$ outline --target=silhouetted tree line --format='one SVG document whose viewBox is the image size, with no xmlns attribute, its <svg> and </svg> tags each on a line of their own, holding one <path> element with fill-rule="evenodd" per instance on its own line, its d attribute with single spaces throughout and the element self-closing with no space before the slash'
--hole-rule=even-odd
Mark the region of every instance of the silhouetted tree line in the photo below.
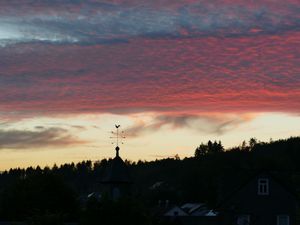
<svg viewBox="0 0 300 225">
<path fill-rule="evenodd" d="M 204 202 L 213 207 L 217 207 L 218 203 L 225 195 L 227 190 L 231 190 L 236 185 L 244 181 L 250 176 L 260 170 L 267 170 L 276 172 L 286 183 L 294 188 L 300 187 L 300 137 L 293 137 L 285 140 L 262 142 L 252 137 L 248 142 L 244 141 L 241 145 L 225 150 L 221 141 L 209 141 L 196 147 L 194 157 L 179 159 L 179 157 L 152 161 L 140 161 L 136 162 L 126 161 L 134 181 L 132 196 L 116 202 L 109 201 L 104 195 L 98 199 L 93 197 L 87 198 L 88 194 L 95 192 L 101 193 L 101 186 L 100 182 L 111 159 L 105 159 L 97 162 L 85 161 L 78 163 L 65 164 L 60 166 L 55 165 L 51 168 L 30 167 L 25 169 L 16 168 L 0 173 L 0 220 L 28 221 L 28 224 L 62 224 L 62 221 L 78 221 L 82 224 L 98 224 L 100 220 L 104 224 L 119 224 L 123 221 L 131 221 L 131 224 L 157 224 L 156 209 L 166 207 L 170 204 L 188 202 Z"/>
<path fill-rule="evenodd" d="M 196 158 L 207 155 L 207 154 L 211 154 L 220 153 L 224 151 L 224 148 L 220 140 L 219 142 L 215 141 L 213 142 L 209 140 L 207 144 L 205 144 L 201 143 L 199 147 L 196 148 L 195 152 L 195 156 Z"/>
</svg>

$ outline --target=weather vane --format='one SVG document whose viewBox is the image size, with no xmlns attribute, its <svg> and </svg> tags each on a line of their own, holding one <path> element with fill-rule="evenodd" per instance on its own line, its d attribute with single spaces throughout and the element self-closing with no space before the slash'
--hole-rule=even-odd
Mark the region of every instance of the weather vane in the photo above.
<svg viewBox="0 0 300 225">
<path fill-rule="evenodd" d="M 119 143 L 122 144 L 123 144 L 123 141 L 121 140 L 125 139 L 124 131 L 119 131 L 120 125 L 115 125 L 116 130 L 115 132 L 113 131 L 111 132 L 113 136 L 109 137 L 112 139 L 114 139 L 114 141 L 112 141 L 112 144 L 116 144 L 117 157 L 120 154 L 118 153 L 120 148 L 119 147 Z"/>
</svg>

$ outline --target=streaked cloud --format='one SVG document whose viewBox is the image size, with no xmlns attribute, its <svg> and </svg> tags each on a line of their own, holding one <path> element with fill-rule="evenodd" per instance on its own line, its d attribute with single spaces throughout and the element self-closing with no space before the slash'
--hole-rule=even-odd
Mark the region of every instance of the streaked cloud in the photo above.
<svg viewBox="0 0 300 225">
<path fill-rule="evenodd" d="M 172 129 L 180 129 L 184 128 L 190 130 L 196 131 L 203 134 L 209 134 L 222 135 L 235 129 L 241 124 L 246 122 L 250 122 L 254 116 L 254 115 L 206 115 L 188 115 L 166 114 L 156 116 L 151 122 L 147 121 L 139 120 L 131 127 L 125 130 L 126 136 L 131 137 L 137 137 L 150 132 L 154 132 L 159 130 L 164 127 L 168 126 Z"/>
<path fill-rule="evenodd" d="M 22 150 L 31 149 L 38 149 L 40 148 L 70 146 L 84 143 L 84 141 L 78 139 L 70 134 L 67 130 L 60 128 L 55 127 L 49 128 L 39 127 L 34 130 L 8 130 L 0 129 L 0 149 L 18 149 Z"/>
</svg>

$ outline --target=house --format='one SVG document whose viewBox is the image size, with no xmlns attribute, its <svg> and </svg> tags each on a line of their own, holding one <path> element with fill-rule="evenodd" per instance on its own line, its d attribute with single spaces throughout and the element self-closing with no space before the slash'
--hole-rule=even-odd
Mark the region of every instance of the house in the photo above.
<svg viewBox="0 0 300 225">
<path fill-rule="evenodd" d="M 287 187 L 286 182 L 283 182 L 270 173 L 266 172 L 260 172 L 255 175 L 245 183 L 236 189 L 227 197 L 223 201 L 220 205 L 219 212 L 220 210 L 220 218 L 223 225 L 297 225 L 296 220 L 299 205 L 299 201 L 297 195 Z"/>
<path fill-rule="evenodd" d="M 163 214 L 167 221 L 171 221 L 171 225 L 173 220 L 174 221 L 176 222 L 173 224 L 193 225 L 216 225 L 218 224 L 218 220 L 217 213 L 210 209 L 208 209 L 206 205 L 202 203 L 186 203 L 180 206 L 175 205 L 170 208 Z"/>
</svg>

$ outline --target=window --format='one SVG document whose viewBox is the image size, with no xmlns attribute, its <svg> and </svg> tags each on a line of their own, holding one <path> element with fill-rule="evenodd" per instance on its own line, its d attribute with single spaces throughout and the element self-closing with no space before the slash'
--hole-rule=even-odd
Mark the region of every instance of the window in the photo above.
<svg viewBox="0 0 300 225">
<path fill-rule="evenodd" d="M 277 218 L 277 225 L 289 225 L 290 224 L 289 221 L 289 216 L 287 215 L 278 215 Z"/>
<path fill-rule="evenodd" d="M 260 178 L 262 179 L 258 179 L 258 195 L 269 195 L 269 180 L 265 178 Z"/>
<path fill-rule="evenodd" d="M 237 225 L 249 225 L 250 223 L 250 216 L 248 215 L 239 215 L 237 218 Z"/>
</svg>

